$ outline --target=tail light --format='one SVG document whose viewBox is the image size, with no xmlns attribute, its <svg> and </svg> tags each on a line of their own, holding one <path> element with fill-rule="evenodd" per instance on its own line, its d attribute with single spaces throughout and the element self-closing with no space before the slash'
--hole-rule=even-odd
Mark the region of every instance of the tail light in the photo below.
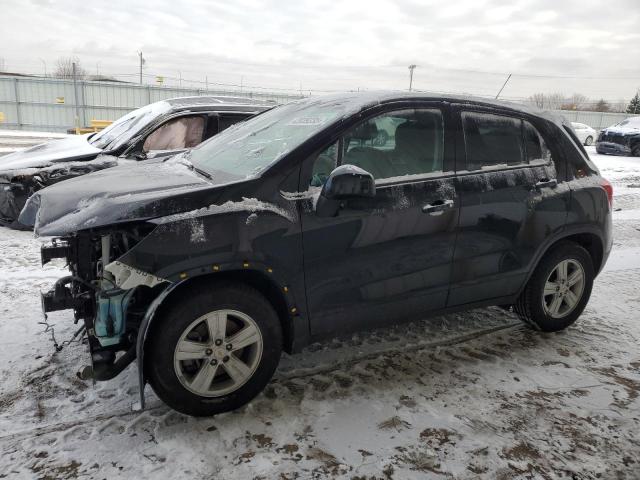
<svg viewBox="0 0 640 480">
<path fill-rule="evenodd" d="M 603 178 L 602 181 L 602 186 L 606 192 L 608 200 L 610 207 L 611 208 L 613 204 L 613 188 L 610 182 L 607 180 Z"/>
</svg>

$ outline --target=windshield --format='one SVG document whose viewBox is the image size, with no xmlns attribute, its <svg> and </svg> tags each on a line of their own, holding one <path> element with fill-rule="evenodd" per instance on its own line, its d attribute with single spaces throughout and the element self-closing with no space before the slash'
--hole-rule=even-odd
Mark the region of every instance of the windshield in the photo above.
<svg viewBox="0 0 640 480">
<path fill-rule="evenodd" d="M 631 117 L 619 123 L 618 126 L 622 126 L 634 128 L 640 128 L 640 117 Z"/>
<path fill-rule="evenodd" d="M 256 175 L 313 136 L 343 116 L 348 104 L 342 102 L 330 102 L 318 99 L 306 99 L 275 108 L 227 129 L 191 151 L 188 158 L 196 167 L 209 172 L 219 171 L 244 177 Z"/>
<path fill-rule="evenodd" d="M 90 137 L 89 142 L 97 148 L 114 150 L 134 136 L 160 115 L 170 110 L 171 106 L 166 102 L 160 101 L 135 110 L 117 120 L 113 123 L 103 130 Z"/>
</svg>

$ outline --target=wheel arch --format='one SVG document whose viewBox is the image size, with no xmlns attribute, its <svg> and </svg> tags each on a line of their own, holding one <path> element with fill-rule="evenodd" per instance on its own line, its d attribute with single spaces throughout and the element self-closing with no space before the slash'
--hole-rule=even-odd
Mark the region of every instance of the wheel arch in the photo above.
<svg viewBox="0 0 640 480">
<path fill-rule="evenodd" d="M 570 231 L 563 232 L 560 236 L 552 238 L 535 260 L 527 275 L 526 279 L 517 295 L 522 292 L 533 274 L 544 257 L 560 243 L 568 241 L 573 242 L 583 247 L 589 254 L 593 262 L 594 272 L 597 274 L 603 266 L 605 255 L 604 241 L 601 233 L 591 229 Z"/>
<path fill-rule="evenodd" d="M 229 270 L 198 275 L 170 285 L 155 299 L 149 307 L 139 329 L 136 348 L 140 391 L 140 404 L 143 409 L 145 405 L 144 388 L 146 383 L 145 366 L 145 350 L 148 336 L 153 333 L 154 321 L 174 301 L 197 285 L 222 283 L 241 283 L 250 286 L 260 292 L 273 307 L 280 321 L 283 335 L 283 350 L 288 353 L 292 353 L 295 347 L 296 335 L 294 323 L 298 312 L 290 295 L 290 288 L 286 285 L 280 285 L 276 280 L 260 270 L 253 269 Z"/>
</svg>

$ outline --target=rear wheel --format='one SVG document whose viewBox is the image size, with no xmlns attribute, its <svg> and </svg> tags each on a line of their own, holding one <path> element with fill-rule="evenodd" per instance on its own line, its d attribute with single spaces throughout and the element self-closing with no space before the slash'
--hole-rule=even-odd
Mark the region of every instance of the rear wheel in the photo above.
<svg viewBox="0 0 640 480">
<path fill-rule="evenodd" d="M 638 143 L 632 147 L 631 155 L 635 157 L 640 157 L 640 143 Z"/>
<path fill-rule="evenodd" d="M 585 145 L 587 146 L 591 146 L 593 143 L 593 138 L 592 136 L 588 136 L 585 140 Z"/>
<path fill-rule="evenodd" d="M 543 258 L 514 306 L 515 311 L 521 319 L 533 327 L 543 331 L 557 331 L 566 328 L 575 322 L 585 308 L 590 296 L 594 278 L 593 262 L 588 252 L 582 247 L 572 242 L 562 242 Z"/>
<path fill-rule="evenodd" d="M 173 303 L 154 324 L 149 340 L 145 366 L 151 386 L 159 397 L 172 408 L 183 413 L 196 416 L 207 416 L 232 410 L 244 405 L 260 393 L 272 376 L 278 364 L 282 348 L 282 335 L 278 316 L 269 302 L 256 290 L 240 284 L 228 285 L 215 283 L 193 287 L 188 297 L 181 297 L 179 302 Z"/>
</svg>

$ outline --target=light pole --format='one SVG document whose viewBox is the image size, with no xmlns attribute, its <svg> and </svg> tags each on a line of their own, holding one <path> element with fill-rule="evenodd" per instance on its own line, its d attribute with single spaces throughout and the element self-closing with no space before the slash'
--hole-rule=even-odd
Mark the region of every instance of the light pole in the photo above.
<svg viewBox="0 0 640 480">
<path fill-rule="evenodd" d="M 44 77 L 48 76 L 47 75 L 46 63 L 44 59 L 40 58 L 38 59 L 42 62 L 44 69 Z"/>
<path fill-rule="evenodd" d="M 410 77 L 409 90 L 410 92 L 412 89 L 412 85 L 414 69 L 418 66 L 414 64 L 411 65 L 409 65 L 408 68 L 410 73 Z"/>
<path fill-rule="evenodd" d="M 140 51 L 138 52 L 139 60 L 139 84 L 142 84 L 142 75 L 143 65 L 145 62 L 145 58 L 144 60 L 142 51 Z"/>
</svg>

